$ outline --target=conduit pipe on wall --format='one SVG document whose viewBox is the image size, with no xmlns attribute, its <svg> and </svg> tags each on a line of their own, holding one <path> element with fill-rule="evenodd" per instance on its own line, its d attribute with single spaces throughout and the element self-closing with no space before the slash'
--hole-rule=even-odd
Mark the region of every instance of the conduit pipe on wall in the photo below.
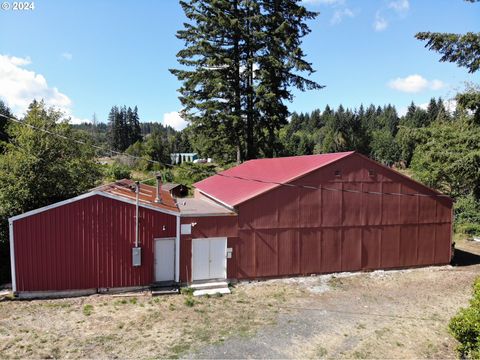
<svg viewBox="0 0 480 360">
<path fill-rule="evenodd" d="M 135 247 L 138 248 L 139 242 L 139 199 L 140 185 L 139 181 L 137 181 L 135 182 L 136 202 L 136 210 L 135 221 L 136 219 L 135 228 Z"/>
</svg>

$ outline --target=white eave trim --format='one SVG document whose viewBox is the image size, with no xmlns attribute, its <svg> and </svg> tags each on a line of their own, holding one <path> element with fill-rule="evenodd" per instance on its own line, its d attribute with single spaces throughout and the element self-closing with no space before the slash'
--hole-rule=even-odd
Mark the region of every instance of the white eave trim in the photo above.
<svg viewBox="0 0 480 360">
<path fill-rule="evenodd" d="M 234 212 L 231 212 L 227 213 L 181 213 L 180 217 L 183 218 L 191 218 L 210 217 L 222 217 L 237 216 L 238 214 Z"/>
<path fill-rule="evenodd" d="M 180 216 L 177 216 L 176 221 L 176 227 L 175 248 L 175 282 L 179 283 L 180 271 L 180 233 L 181 223 Z"/>
<path fill-rule="evenodd" d="M 199 191 L 201 193 L 207 197 L 224 206 L 230 210 L 233 210 L 231 211 L 235 212 L 235 208 L 230 205 L 222 201 L 207 193 L 197 188 Z"/>
<path fill-rule="evenodd" d="M 11 275 L 12 287 L 13 293 L 16 293 L 17 289 L 16 282 L 16 273 L 15 258 L 14 241 L 14 237 L 13 220 L 9 220 L 9 237 L 10 255 L 11 271 Z"/>
<path fill-rule="evenodd" d="M 135 200 L 131 200 L 123 197 L 100 191 L 96 190 L 78 196 L 76 197 L 59 202 L 43 207 L 29 211 L 28 212 L 11 217 L 9 220 L 11 222 L 27 217 L 71 203 L 91 197 L 96 195 L 105 197 L 130 204 L 135 205 Z M 167 214 L 175 216 L 180 216 L 179 212 L 170 211 L 170 210 L 163 209 L 140 202 L 139 206 L 145 208 Z"/>
</svg>

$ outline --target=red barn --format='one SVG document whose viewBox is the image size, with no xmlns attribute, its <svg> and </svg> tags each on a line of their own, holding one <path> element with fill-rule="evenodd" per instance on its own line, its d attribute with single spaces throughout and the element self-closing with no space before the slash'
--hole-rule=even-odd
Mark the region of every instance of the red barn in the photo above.
<svg viewBox="0 0 480 360">
<path fill-rule="evenodd" d="M 188 281 L 200 279 L 195 265 L 202 261 L 196 259 L 196 240 L 208 237 L 222 237 L 227 239 L 228 256 L 226 268 L 228 279 L 247 279 L 345 271 L 399 268 L 449 263 L 451 252 L 452 214 L 452 200 L 415 181 L 354 152 L 328 154 L 252 160 L 195 184 L 197 197 L 213 201 L 231 210 L 236 216 L 197 218 L 181 214 L 181 224 L 195 223 L 190 235 L 181 235 L 181 261 L 186 265 L 180 269 L 181 279 Z"/>
<path fill-rule="evenodd" d="M 101 187 L 75 198 L 11 218 L 10 223 L 12 270 L 14 291 L 24 295 L 41 292 L 92 292 L 117 288 L 138 288 L 161 282 L 187 283 L 217 279 L 251 279 L 334 272 L 413 267 L 449 263 L 451 254 L 452 206 L 451 199 L 355 152 L 252 160 L 196 183 L 195 197 L 174 200 L 167 191 L 159 191 L 161 202 L 157 202 L 157 188 L 144 185 L 139 188 L 138 245 L 135 241 L 137 224 L 135 194 L 130 180 Z"/>
</svg>

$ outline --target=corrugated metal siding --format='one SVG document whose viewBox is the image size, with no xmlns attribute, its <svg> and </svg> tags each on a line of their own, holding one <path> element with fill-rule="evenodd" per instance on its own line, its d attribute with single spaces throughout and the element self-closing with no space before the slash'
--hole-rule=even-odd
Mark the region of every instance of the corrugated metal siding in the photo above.
<svg viewBox="0 0 480 360">
<path fill-rule="evenodd" d="M 160 237 L 176 237 L 176 217 L 140 207 L 140 238 L 142 250 L 142 267 L 133 267 L 131 251 L 135 241 L 135 206 L 101 196 L 93 196 L 68 204 L 14 221 L 14 232 L 17 286 L 17 291 L 36 291 L 141 286 L 151 284 L 153 276 L 153 239 Z"/>
<path fill-rule="evenodd" d="M 229 278 L 245 279 L 332 272 L 397 268 L 436 264 L 445 264 L 450 261 L 452 208 L 451 199 L 446 199 L 414 196 L 380 195 L 347 192 L 350 190 L 372 191 L 379 192 L 436 194 L 432 191 L 356 154 L 315 171 L 293 182 L 301 185 L 320 186 L 343 191 L 318 190 L 281 186 L 238 206 L 238 217 L 187 218 L 181 223 L 196 222 L 192 236 L 182 236 L 182 281 L 190 281 L 191 253 L 191 238 L 228 236 L 228 247 L 233 248 L 233 257 L 227 261 L 227 274 Z M 341 174 L 334 174 L 337 169 Z"/>
<path fill-rule="evenodd" d="M 344 191 L 314 190 L 287 187 L 279 187 L 238 206 L 238 237 L 229 239 L 229 243 L 235 243 L 234 249 L 235 261 L 229 261 L 229 266 L 235 266 L 235 271 L 228 270 L 229 277 L 242 279 L 304 274 L 396 268 L 435 264 L 444 264 L 450 262 L 451 240 L 451 201 L 447 199 L 414 196 L 378 195 L 351 193 Z M 393 172 L 357 155 L 340 160 L 337 164 L 329 165 L 293 182 L 297 184 L 327 187 L 331 189 L 385 192 L 434 194 L 434 192 Z M 211 236 L 221 236 L 226 230 L 222 232 Z M 339 177 L 335 173 L 336 169 L 340 171 Z"/>
</svg>

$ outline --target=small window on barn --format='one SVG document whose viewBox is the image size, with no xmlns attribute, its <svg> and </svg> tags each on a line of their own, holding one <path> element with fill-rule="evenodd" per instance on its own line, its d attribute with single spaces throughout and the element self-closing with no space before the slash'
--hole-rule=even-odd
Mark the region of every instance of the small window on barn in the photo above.
<svg viewBox="0 0 480 360">
<path fill-rule="evenodd" d="M 335 170 L 335 177 L 341 177 L 341 171 L 339 170 Z"/>
<path fill-rule="evenodd" d="M 369 169 L 369 176 L 371 177 L 375 177 L 376 176 L 376 172 L 372 169 Z"/>
</svg>

